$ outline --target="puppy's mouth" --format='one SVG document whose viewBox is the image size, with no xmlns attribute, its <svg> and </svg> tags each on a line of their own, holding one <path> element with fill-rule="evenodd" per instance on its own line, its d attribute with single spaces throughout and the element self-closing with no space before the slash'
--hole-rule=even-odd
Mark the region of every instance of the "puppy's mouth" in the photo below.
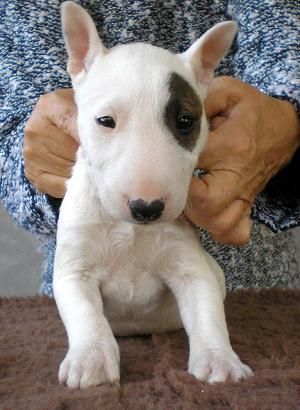
<svg viewBox="0 0 300 410">
<path fill-rule="evenodd" d="M 161 222 L 156 220 L 154 221 L 141 221 L 133 220 L 132 223 L 138 225 L 148 225 L 156 223 L 157 223 Z"/>
<path fill-rule="evenodd" d="M 161 216 L 162 213 L 160 212 L 156 214 L 155 214 L 148 218 L 144 218 L 143 216 L 135 215 L 135 217 L 133 220 L 134 223 L 138 224 L 145 225 L 157 222 L 159 222 L 159 220 Z"/>
</svg>

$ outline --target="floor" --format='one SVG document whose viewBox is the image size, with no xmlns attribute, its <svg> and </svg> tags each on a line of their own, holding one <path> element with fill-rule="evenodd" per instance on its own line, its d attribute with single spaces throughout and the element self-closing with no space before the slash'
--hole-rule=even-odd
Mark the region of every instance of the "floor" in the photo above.
<svg viewBox="0 0 300 410">
<path fill-rule="evenodd" d="M 28 296 L 37 293 L 40 285 L 40 275 L 42 263 L 42 259 L 37 250 L 37 244 L 30 234 L 19 228 L 14 224 L 9 216 L 4 209 L 0 205 L 0 296 Z M 295 234 L 297 239 L 298 249 L 298 258 L 300 263 L 300 229 L 296 229 Z"/>
</svg>

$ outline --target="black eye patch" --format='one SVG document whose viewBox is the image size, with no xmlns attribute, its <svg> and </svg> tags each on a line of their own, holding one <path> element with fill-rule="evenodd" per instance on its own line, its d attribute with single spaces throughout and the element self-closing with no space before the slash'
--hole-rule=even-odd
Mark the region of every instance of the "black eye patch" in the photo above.
<svg viewBox="0 0 300 410">
<path fill-rule="evenodd" d="M 112 117 L 108 116 L 104 116 L 96 118 L 96 122 L 100 125 L 109 128 L 115 128 L 116 125 L 114 119 Z"/>
<path fill-rule="evenodd" d="M 186 80 L 176 73 L 172 73 L 169 78 L 168 85 L 169 86 L 170 98 L 165 109 L 165 123 L 179 144 L 179 145 L 188 150 L 192 151 L 200 134 L 200 124 L 202 112 L 202 105 L 198 96 L 194 90 Z"/>
</svg>

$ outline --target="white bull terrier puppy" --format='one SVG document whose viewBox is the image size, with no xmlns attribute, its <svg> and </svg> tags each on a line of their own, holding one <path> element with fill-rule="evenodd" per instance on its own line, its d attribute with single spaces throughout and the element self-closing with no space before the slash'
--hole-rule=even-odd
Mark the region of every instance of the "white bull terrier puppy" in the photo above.
<svg viewBox="0 0 300 410">
<path fill-rule="evenodd" d="M 69 350 L 59 369 L 59 381 L 73 388 L 82 388 L 119 380 L 119 350 L 114 335 L 137 335 L 171 331 L 184 327 L 189 338 L 190 353 L 188 371 L 201 381 L 220 382 L 230 378 L 235 381 L 252 375 L 250 368 L 242 363 L 231 347 L 224 312 L 225 285 L 223 272 L 209 254 L 202 248 L 195 230 L 181 215 L 188 197 L 189 184 L 200 153 L 205 143 L 208 127 L 203 105 L 207 87 L 213 77 L 214 69 L 226 53 L 236 33 L 237 27 L 234 22 L 224 22 L 216 25 L 193 44 L 185 53 L 176 55 L 157 47 L 142 43 L 124 45 L 106 49 L 99 38 L 93 21 L 85 10 L 72 2 L 65 2 L 62 7 L 62 25 L 68 56 L 68 71 L 72 80 L 78 112 L 78 128 L 81 142 L 72 176 L 67 185 L 67 192 L 61 206 L 58 228 L 54 275 L 54 292 L 57 305 L 68 334 Z"/>
</svg>

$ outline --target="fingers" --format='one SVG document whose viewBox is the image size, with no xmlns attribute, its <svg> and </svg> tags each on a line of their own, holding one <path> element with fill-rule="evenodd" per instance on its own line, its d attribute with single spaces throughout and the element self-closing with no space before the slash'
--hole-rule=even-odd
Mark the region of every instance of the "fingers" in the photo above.
<svg viewBox="0 0 300 410">
<path fill-rule="evenodd" d="M 200 179 L 196 178 L 192 178 L 190 186 L 187 207 L 193 209 L 204 218 L 217 215 L 231 204 L 234 200 L 240 196 L 239 183 L 239 176 L 230 171 L 222 170 L 217 171 L 211 171 Z"/>
<path fill-rule="evenodd" d="M 54 155 L 64 159 L 70 161 L 74 162 L 76 158 L 76 154 L 78 147 L 78 143 L 71 137 L 54 126 L 50 126 L 48 131 L 49 135 L 49 138 L 47 138 L 47 147 L 50 152 Z"/>
<path fill-rule="evenodd" d="M 228 232 L 224 236 L 220 236 L 217 240 L 219 242 L 225 244 L 236 246 L 241 246 L 246 244 L 249 242 L 251 235 L 252 222 L 249 216 L 248 215 L 241 219 L 240 221 L 232 231 Z"/>
<path fill-rule="evenodd" d="M 230 205 L 225 208 L 218 214 L 209 216 L 200 212 L 202 211 L 196 206 L 193 207 L 189 206 L 186 207 L 185 214 L 190 221 L 197 226 L 199 226 L 207 230 L 215 240 L 222 243 L 234 245 L 241 245 L 247 242 L 250 237 L 250 224 L 251 204 L 250 202 L 239 199 L 233 201 Z"/>
<path fill-rule="evenodd" d="M 204 222 L 204 228 L 207 228 L 213 234 L 215 238 L 221 238 L 226 235 L 230 232 L 234 230 L 241 220 L 247 216 L 250 217 L 250 206 L 248 202 L 238 199 L 234 201 L 218 215 Z"/>
<path fill-rule="evenodd" d="M 247 107 L 245 113 L 240 102 L 245 84 L 229 77 L 221 77 L 214 80 L 208 91 L 205 106 L 207 115 L 210 120 L 210 131 L 207 144 L 199 159 L 199 166 L 209 172 L 199 180 L 193 178 L 190 188 L 189 199 L 186 209 L 186 215 L 193 223 L 206 229 L 218 242 L 235 245 L 240 245 L 249 241 L 251 228 L 250 218 L 252 198 L 246 196 L 248 191 L 245 188 L 245 181 L 249 179 L 249 168 L 247 164 L 252 157 L 255 148 L 252 143 L 252 135 L 246 132 L 249 122 L 252 118 Z M 252 186 L 248 190 L 252 193 Z M 242 116 L 244 121 L 239 121 Z"/>
<path fill-rule="evenodd" d="M 41 96 L 37 104 L 36 108 L 37 112 L 41 113 L 56 127 L 63 131 L 64 133 L 69 135 L 79 143 L 79 137 L 77 127 L 77 107 L 74 101 L 74 95 L 72 89 L 59 89 L 51 93 Z"/>
<path fill-rule="evenodd" d="M 66 178 L 70 178 L 72 174 L 72 167 L 74 166 L 74 162 L 69 161 L 48 153 L 42 157 L 38 157 L 33 161 L 28 161 L 28 155 L 26 160 L 24 160 L 25 165 L 26 175 L 38 175 L 42 172 L 48 173 Z M 32 179 L 28 178 L 31 182 L 32 182 Z"/>
<path fill-rule="evenodd" d="M 56 134 L 55 138 L 48 137 L 48 134 L 44 136 L 37 135 L 36 132 L 27 131 L 24 140 L 23 152 L 26 175 L 31 175 L 29 179 L 32 183 L 41 172 L 44 172 L 67 178 L 71 176 L 71 170 L 75 162 L 77 148 L 78 144 L 70 137 L 59 130 L 50 128 L 49 132 L 55 132 Z"/>
<path fill-rule="evenodd" d="M 251 210 L 251 206 L 249 203 L 242 200 L 236 200 L 227 208 L 219 215 L 211 220 L 211 224 L 207 229 L 216 241 L 225 244 L 236 245 L 243 245 L 248 242 L 250 238 L 251 228 L 251 222 L 250 218 Z"/>
<path fill-rule="evenodd" d="M 68 161 L 74 162 L 76 158 L 76 154 L 78 147 L 78 143 L 72 138 L 57 128 L 48 124 L 46 130 L 39 127 L 31 128 L 30 124 L 26 124 L 23 148 L 24 154 L 30 161 L 34 161 L 38 158 L 52 153 L 53 155 Z"/>
<path fill-rule="evenodd" d="M 223 76 L 214 79 L 210 86 L 208 90 L 207 96 L 205 100 L 205 109 L 207 117 L 211 118 L 221 114 L 227 117 L 231 109 L 241 98 L 241 91 L 243 87 L 244 83 L 243 82 L 233 78 L 225 76 Z M 230 88 L 230 93 L 228 93 L 228 88 Z"/>
<path fill-rule="evenodd" d="M 74 108 L 68 110 L 66 109 L 63 111 L 59 111 L 57 110 L 49 112 L 48 117 L 51 122 L 59 128 L 66 134 L 70 135 L 73 139 L 79 143 L 79 137 L 77 127 L 77 110 Z"/>
<path fill-rule="evenodd" d="M 65 190 L 65 180 L 71 176 L 71 170 L 76 158 L 76 153 L 78 148 L 77 115 L 77 109 L 73 97 L 73 91 L 70 89 L 62 89 L 45 95 L 40 98 L 34 110 L 25 127 L 24 136 L 23 152 L 25 168 L 25 175 L 33 185 L 35 185 L 39 192 L 48 194 L 57 198 L 63 197 Z"/>
<path fill-rule="evenodd" d="M 38 176 L 37 176 L 34 182 L 34 185 L 39 193 L 46 194 L 47 194 L 55 198 L 63 198 L 65 194 L 66 190 L 66 184 L 67 178 L 62 177 L 47 173 L 42 173 Z"/>
<path fill-rule="evenodd" d="M 238 244 L 245 243 L 249 238 L 251 229 L 250 216 L 250 207 L 255 197 L 278 171 L 281 167 L 287 163 L 299 145 L 299 125 L 297 125 L 295 112 L 289 103 L 283 103 L 264 94 L 244 82 L 228 77 L 220 77 L 213 80 L 208 92 L 205 102 L 205 109 L 210 122 L 210 131 L 207 144 L 199 160 L 199 166 L 209 172 L 199 181 L 193 179 L 189 195 L 189 201 L 186 208 L 187 216 L 195 223 L 207 229 L 215 239 L 223 243 Z M 289 130 L 285 127 L 288 123 Z"/>
</svg>

